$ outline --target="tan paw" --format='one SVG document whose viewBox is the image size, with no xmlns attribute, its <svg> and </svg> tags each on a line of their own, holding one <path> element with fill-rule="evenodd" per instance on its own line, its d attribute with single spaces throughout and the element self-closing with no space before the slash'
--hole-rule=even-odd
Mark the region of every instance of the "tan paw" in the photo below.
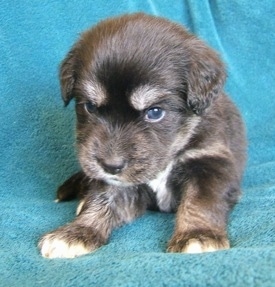
<svg viewBox="0 0 275 287">
<path fill-rule="evenodd" d="M 80 225 L 71 223 L 45 235 L 41 239 L 38 246 L 40 249 L 42 256 L 48 258 L 72 258 L 84 255 L 91 252 L 95 250 L 101 246 L 106 242 L 100 234 L 90 227 Z"/>
<path fill-rule="evenodd" d="M 229 249 L 230 247 L 228 239 L 224 236 L 214 236 L 212 237 L 206 236 L 202 234 L 196 236 L 196 238 L 191 238 L 182 234 L 184 235 L 177 235 L 173 236 L 173 237 L 169 243 L 167 251 L 170 252 L 194 253 L 198 253 L 211 252 L 220 250 Z"/>
<path fill-rule="evenodd" d="M 48 234 L 40 241 L 39 246 L 40 247 L 42 256 L 46 258 L 73 258 L 79 256 L 84 255 L 90 252 L 90 250 L 85 247 L 83 243 L 80 242 L 76 243 L 69 243 L 64 239 L 57 238 L 53 235 L 52 234 Z"/>
</svg>

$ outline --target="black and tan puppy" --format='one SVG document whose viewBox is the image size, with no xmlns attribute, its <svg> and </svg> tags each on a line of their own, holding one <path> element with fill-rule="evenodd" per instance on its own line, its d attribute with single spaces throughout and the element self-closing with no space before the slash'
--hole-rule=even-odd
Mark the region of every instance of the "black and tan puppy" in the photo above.
<svg viewBox="0 0 275 287">
<path fill-rule="evenodd" d="M 68 54 L 61 66 L 60 78 L 63 98 L 67 105 L 73 97 L 76 103 L 77 125 L 77 144 L 79 159 L 82 171 L 68 179 L 58 191 L 58 200 L 65 200 L 81 194 L 81 201 L 76 219 L 72 222 L 43 236 L 39 244 L 43 256 L 51 258 L 79 256 L 93 251 L 106 243 L 113 229 L 136 218 L 144 213 L 146 209 L 155 209 L 165 212 L 176 212 L 176 222 L 174 234 L 168 244 L 168 251 L 193 253 L 212 251 L 229 248 L 226 226 L 229 212 L 237 201 L 240 194 L 240 183 L 245 161 L 245 140 L 243 124 L 238 111 L 223 91 L 225 76 L 224 66 L 216 53 L 182 27 L 161 18 L 140 14 L 134 14 L 106 20 L 84 33 Z"/>
</svg>

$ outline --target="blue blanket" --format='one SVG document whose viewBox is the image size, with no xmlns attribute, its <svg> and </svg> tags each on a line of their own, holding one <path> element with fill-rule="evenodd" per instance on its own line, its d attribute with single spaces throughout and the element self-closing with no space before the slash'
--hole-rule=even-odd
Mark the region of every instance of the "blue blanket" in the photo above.
<svg viewBox="0 0 275 287">
<path fill-rule="evenodd" d="M 275 1 L 230 0 L 208 1 L 185 0 L 110 1 L 106 0 L 30 1 L 0 1 L 0 192 L 1 196 L 0 235 L 0 286 L 177 286 L 275 286 L 275 68 Z M 80 32 L 104 18 L 122 13 L 142 11 L 155 15 L 164 16 L 185 25 L 219 51 L 227 66 L 228 74 L 226 89 L 240 109 L 246 122 L 249 144 L 248 161 L 243 183 L 243 197 L 230 216 L 229 233 L 232 246 L 230 250 L 204 254 L 165 254 L 166 243 L 173 231 L 174 215 L 148 212 L 136 221 L 115 231 L 108 244 L 92 254 L 71 260 L 60 259 L 50 260 L 41 257 L 37 248 L 37 242 L 42 234 L 73 219 L 77 202 L 54 204 L 56 187 L 78 168 L 74 147 L 74 117 L 73 104 L 63 110 L 57 74 L 60 62 Z"/>
</svg>

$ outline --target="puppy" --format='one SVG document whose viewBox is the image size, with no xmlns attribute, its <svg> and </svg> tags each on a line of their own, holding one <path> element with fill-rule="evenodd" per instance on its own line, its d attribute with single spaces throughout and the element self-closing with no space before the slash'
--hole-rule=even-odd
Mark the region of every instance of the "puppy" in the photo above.
<svg viewBox="0 0 275 287">
<path fill-rule="evenodd" d="M 224 67 L 218 55 L 200 40 L 186 31 L 183 27 L 164 19 L 143 14 L 133 14 L 105 20 L 83 34 L 78 42 L 74 45 L 61 65 L 60 78 L 63 99 L 66 105 L 74 98 L 76 106 L 77 122 L 77 142 L 78 156 L 82 171 L 68 179 L 58 190 L 58 201 L 70 199 L 76 196 L 82 198 L 74 221 L 43 236 L 39 243 L 39 247 L 43 256 L 50 258 L 62 257 L 71 258 L 92 252 L 106 243 L 113 229 L 131 221 L 140 216 L 148 209 L 158 210 L 164 212 L 176 212 L 175 230 L 167 248 L 168 252 L 200 253 L 230 248 L 226 229 L 228 214 L 239 198 L 240 192 L 240 183 L 244 167 L 246 146 L 244 128 L 239 112 L 222 90 L 226 77 Z"/>
</svg>

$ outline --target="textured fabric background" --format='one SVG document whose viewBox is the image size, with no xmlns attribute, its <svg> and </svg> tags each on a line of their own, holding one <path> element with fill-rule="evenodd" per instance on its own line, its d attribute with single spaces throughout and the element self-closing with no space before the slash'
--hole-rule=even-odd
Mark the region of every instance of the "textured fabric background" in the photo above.
<svg viewBox="0 0 275 287">
<path fill-rule="evenodd" d="M 268 0 L 255 1 L 247 0 L 196 0 L 116 1 L 112 0 L 22 1 L 0 1 L 0 202 L 0 286 L 193 286 L 275 286 L 275 82 L 275 2 Z M 65 109 L 61 100 L 58 79 L 58 66 L 80 32 L 106 17 L 137 11 L 144 11 L 151 14 L 163 16 L 185 25 L 219 51 L 227 66 L 228 74 L 226 89 L 242 112 L 247 128 L 249 143 L 249 158 L 243 182 L 243 197 L 230 216 L 229 233 L 232 245 L 231 250 L 199 255 L 165 254 L 166 243 L 173 231 L 174 215 L 150 212 L 136 221 L 113 232 L 109 244 L 92 254 L 72 260 L 48 260 L 41 257 L 36 246 L 41 234 L 74 219 L 76 202 L 58 204 L 54 203 L 56 187 L 72 173 L 79 170 L 74 150 L 74 114 L 72 105 Z"/>
</svg>

